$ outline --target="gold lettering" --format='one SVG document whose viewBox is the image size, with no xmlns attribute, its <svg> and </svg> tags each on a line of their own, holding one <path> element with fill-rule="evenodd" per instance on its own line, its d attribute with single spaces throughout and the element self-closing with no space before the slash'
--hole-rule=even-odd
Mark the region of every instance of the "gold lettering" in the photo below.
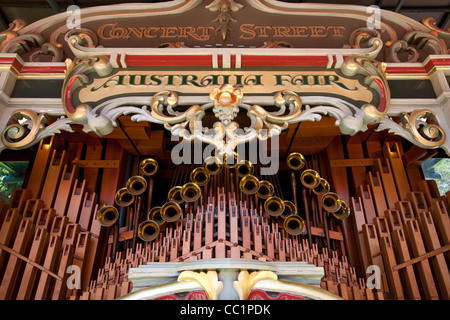
<svg viewBox="0 0 450 320">
<path fill-rule="evenodd" d="M 110 37 L 106 37 L 104 33 L 104 31 L 107 27 L 111 26 L 114 27 L 118 24 L 116 23 L 114 24 L 106 24 L 102 26 L 98 29 L 98 34 L 101 39 L 111 39 Z"/>
<path fill-rule="evenodd" d="M 256 34 L 256 32 L 252 29 L 254 25 L 255 24 L 242 24 L 240 27 L 241 32 L 247 33 L 250 35 L 248 36 L 244 36 L 244 34 L 241 34 L 239 38 L 242 39 L 251 39 L 255 38 Z"/>
<path fill-rule="evenodd" d="M 138 38 L 142 38 L 145 27 L 135 28 L 137 27 L 131 27 L 127 29 L 129 30 L 127 37 L 128 38 L 132 37 L 130 36 L 133 32 Z"/>
<path fill-rule="evenodd" d="M 190 36 L 194 38 L 198 35 L 192 33 L 194 33 L 195 32 L 196 28 L 194 27 L 188 26 L 190 27 L 179 27 L 177 28 L 181 31 L 180 32 L 178 36 L 178 37 L 183 38 L 188 38 L 186 37 Z"/>
<path fill-rule="evenodd" d="M 199 27 L 198 26 L 197 31 L 202 33 L 196 37 L 195 38 L 199 40 L 205 41 L 210 39 L 209 29 L 210 30 L 214 30 L 214 27 Z"/>
<path fill-rule="evenodd" d="M 274 37 L 290 37 L 291 35 L 289 33 L 291 29 L 289 27 L 285 26 L 273 26 L 274 33 Z"/>
<path fill-rule="evenodd" d="M 309 35 L 309 31 L 307 27 L 303 26 L 291 26 L 291 27 L 293 31 L 293 36 L 300 37 L 308 37 Z"/>
<path fill-rule="evenodd" d="M 259 37 L 268 37 L 267 30 L 268 29 L 272 29 L 272 27 L 270 26 L 255 26 L 254 29 L 259 30 L 258 38 Z"/>
<path fill-rule="evenodd" d="M 343 26 L 331 26 L 327 27 L 327 30 L 332 28 L 333 32 L 332 36 L 340 36 L 340 37 L 344 35 L 341 33 L 341 29 L 343 29 L 345 32 L 345 27 Z"/>
<path fill-rule="evenodd" d="M 154 29 L 155 32 L 159 30 L 161 28 L 157 27 L 148 27 L 150 28 L 146 28 L 144 32 L 144 36 L 148 38 L 154 38 L 158 36 L 156 34 L 152 35 L 151 33 Z"/>
<path fill-rule="evenodd" d="M 311 30 L 311 37 L 326 37 L 327 35 L 326 31 L 325 33 L 326 28 L 323 26 L 309 26 L 309 27 Z M 319 30 L 321 31 L 319 34 Z"/>
<path fill-rule="evenodd" d="M 177 33 L 178 29 L 175 27 L 161 27 L 162 33 L 161 38 L 172 38 L 177 37 Z"/>
</svg>

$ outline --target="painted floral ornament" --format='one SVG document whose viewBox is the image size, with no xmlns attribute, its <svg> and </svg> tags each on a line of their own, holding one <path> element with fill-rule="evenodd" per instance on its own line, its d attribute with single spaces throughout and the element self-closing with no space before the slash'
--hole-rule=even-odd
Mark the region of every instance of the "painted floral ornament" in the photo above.
<svg viewBox="0 0 450 320">
<path fill-rule="evenodd" d="M 227 125 L 232 122 L 237 115 L 239 111 L 238 105 L 243 97 L 242 89 L 234 88 L 232 85 L 226 84 L 218 88 L 217 88 L 210 93 L 210 98 L 214 103 L 213 111 L 215 115 L 223 124 Z"/>
</svg>

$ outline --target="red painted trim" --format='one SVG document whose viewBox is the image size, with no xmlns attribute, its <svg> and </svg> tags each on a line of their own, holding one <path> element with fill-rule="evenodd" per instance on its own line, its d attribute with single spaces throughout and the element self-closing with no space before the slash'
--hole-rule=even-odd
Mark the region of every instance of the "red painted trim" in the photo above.
<svg viewBox="0 0 450 320">
<path fill-rule="evenodd" d="M 76 111 L 71 102 L 71 98 L 70 100 L 71 94 L 71 88 L 76 80 L 78 80 L 78 77 L 72 77 L 67 84 L 66 89 L 64 93 L 64 97 L 65 107 L 66 111 L 70 113 L 75 113 L 75 111 Z"/>
<path fill-rule="evenodd" d="M 269 295 L 266 291 L 259 289 L 252 289 L 247 299 L 248 300 L 307 300 L 307 298 L 303 296 L 295 294 L 283 292 L 277 292 L 275 296 L 271 295 Z"/>
<path fill-rule="evenodd" d="M 22 67 L 21 73 L 49 73 L 53 74 L 57 73 L 62 74 L 65 72 L 66 68 L 65 66 L 26 66 L 26 65 Z"/>
<path fill-rule="evenodd" d="M 315 66 L 326 67 L 328 63 L 328 56 L 259 56 L 241 55 L 241 63 L 242 67 L 251 66 Z"/>
<path fill-rule="evenodd" d="M 386 72 L 392 74 L 400 74 L 409 73 L 413 74 L 420 73 L 426 73 L 425 68 L 421 66 L 422 67 L 389 67 L 389 65 L 386 69 Z"/>
<path fill-rule="evenodd" d="M 12 63 L 16 60 L 15 58 L 5 57 L 0 57 L 0 64 L 14 64 Z"/>
<path fill-rule="evenodd" d="M 378 111 L 382 113 L 385 112 L 387 105 L 387 100 L 386 96 L 387 96 L 386 90 L 381 80 L 379 79 L 374 79 L 374 81 L 378 86 L 380 89 L 381 99 L 380 104 L 377 109 Z"/>
<path fill-rule="evenodd" d="M 175 294 L 163 295 L 153 299 L 151 300 L 209 300 L 207 295 L 205 291 L 199 290 L 195 290 L 190 292 L 185 295 Z"/>
<path fill-rule="evenodd" d="M 211 55 L 206 55 L 202 56 L 196 55 L 181 55 L 177 56 L 165 55 L 127 55 L 125 58 L 125 63 L 129 66 L 212 66 L 212 59 Z"/>
</svg>

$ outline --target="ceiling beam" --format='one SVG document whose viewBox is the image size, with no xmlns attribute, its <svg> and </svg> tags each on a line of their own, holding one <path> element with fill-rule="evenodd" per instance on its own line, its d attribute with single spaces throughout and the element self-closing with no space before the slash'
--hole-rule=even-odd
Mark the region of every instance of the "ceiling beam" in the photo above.
<svg viewBox="0 0 450 320">
<path fill-rule="evenodd" d="M 395 6 L 394 12 L 400 12 L 402 6 L 405 0 L 399 0 L 397 3 L 396 8 Z"/>
<path fill-rule="evenodd" d="M 49 4 L 53 9 L 56 13 L 61 13 L 61 10 L 55 0 L 47 0 L 47 1 Z"/>
<path fill-rule="evenodd" d="M 0 22 L 3 28 L 4 29 L 8 29 L 9 25 L 8 19 L 0 8 Z"/>
<path fill-rule="evenodd" d="M 446 12 L 443 16 L 439 22 L 437 26 L 442 29 L 446 29 L 445 28 L 449 20 L 450 16 L 450 12 Z"/>
</svg>

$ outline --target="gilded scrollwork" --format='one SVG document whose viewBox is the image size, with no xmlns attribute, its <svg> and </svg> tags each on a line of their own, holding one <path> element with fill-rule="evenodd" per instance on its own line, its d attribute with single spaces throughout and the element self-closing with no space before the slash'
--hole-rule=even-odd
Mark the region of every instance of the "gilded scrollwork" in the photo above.
<svg viewBox="0 0 450 320">
<path fill-rule="evenodd" d="M 235 12 L 241 10 L 243 7 L 243 5 L 235 2 L 234 0 L 214 0 L 212 3 L 206 6 L 207 9 L 213 12 L 219 12 L 218 17 L 211 22 L 218 22 L 219 26 L 214 31 L 220 31 L 223 40 L 225 40 L 228 32 L 233 30 L 230 26 L 230 22 L 236 22 L 236 20 L 231 16 L 230 12 Z"/>
<path fill-rule="evenodd" d="M 218 280 L 218 275 L 216 271 L 207 271 L 206 273 L 202 271 L 198 272 L 194 271 L 184 271 L 179 274 L 177 281 L 191 280 L 200 284 L 205 291 L 208 296 L 209 300 L 216 300 L 219 294 L 223 288 L 223 282 Z"/>
<path fill-rule="evenodd" d="M 239 273 L 237 281 L 233 283 L 235 289 L 238 293 L 241 300 L 246 300 L 252 290 L 257 282 L 263 279 L 271 279 L 276 280 L 278 279 L 277 275 L 273 272 L 264 270 L 265 271 L 254 271 L 250 273 L 246 270 L 243 270 Z"/>
<path fill-rule="evenodd" d="M 448 54 L 448 49 L 444 40 L 439 38 L 437 33 L 433 31 L 427 32 L 414 30 L 405 34 L 402 39 L 395 42 L 386 50 L 386 61 L 399 63 L 400 62 L 405 62 L 410 63 L 418 61 L 420 55 L 418 50 L 422 50 L 430 54 Z M 402 53 L 407 53 L 401 56 Z"/>
<path fill-rule="evenodd" d="M 4 146 L 11 149 L 21 149 L 26 148 L 47 137 L 61 132 L 61 130 L 72 132 L 72 128 L 70 126 L 71 120 L 67 118 L 63 117 L 49 125 L 47 123 L 48 117 L 44 114 L 36 114 L 33 110 L 21 109 L 12 113 L 10 119 L 10 123 L 3 131 L 1 135 L 1 140 Z"/>
<path fill-rule="evenodd" d="M 416 110 L 410 113 L 402 113 L 400 116 L 400 124 L 388 117 L 382 119 L 376 131 L 388 130 L 388 132 L 401 136 L 414 144 L 424 148 L 434 148 L 442 146 L 446 140 L 446 135 L 444 130 L 438 125 L 436 116 L 432 111 L 426 109 Z"/>
<path fill-rule="evenodd" d="M 26 26 L 26 22 L 22 19 L 15 19 L 9 26 L 9 28 L 0 33 L 0 43 L 1 43 L 0 47 L 0 51 L 2 50 L 6 43 L 7 43 L 14 38 L 18 36 L 18 32 Z"/>
<path fill-rule="evenodd" d="M 450 39 L 450 27 L 449 27 L 445 30 L 440 28 L 436 26 L 436 19 L 435 21 L 432 17 L 428 17 L 421 20 L 422 24 L 423 24 L 432 31 L 431 32 L 431 33 L 440 38 L 445 39 Z"/>
<path fill-rule="evenodd" d="M 372 61 L 364 57 L 356 56 L 351 56 L 345 60 L 341 69 L 344 74 L 348 76 L 353 76 L 357 74 L 361 74 L 365 75 L 364 82 L 367 86 L 374 89 L 378 94 L 379 100 L 378 107 L 371 104 L 366 104 L 362 107 L 365 113 L 365 123 L 373 123 L 382 118 L 387 114 L 390 103 L 390 92 L 385 73 L 386 63 L 380 63 L 376 64 Z"/>
<path fill-rule="evenodd" d="M 14 27 L 9 31 L 7 31 L 0 47 L 0 53 L 16 53 L 20 55 L 26 53 L 31 52 L 29 59 L 30 62 L 40 62 L 40 55 L 51 56 L 51 62 L 60 62 L 63 58 L 63 54 L 60 49 L 52 44 L 47 42 L 42 35 L 31 33 L 20 35 L 17 32 L 25 26 L 25 22 L 19 19 L 15 21 Z"/>
<path fill-rule="evenodd" d="M 77 106 L 73 106 L 71 98 L 72 94 L 77 88 L 86 84 L 89 80 L 88 74 L 94 72 L 100 76 L 106 76 L 112 71 L 112 67 L 109 62 L 108 58 L 104 56 L 98 57 L 91 57 L 83 60 L 76 64 L 71 60 L 67 58 L 66 63 L 66 74 L 62 89 L 62 104 L 65 112 L 68 117 L 76 122 L 84 125 L 89 124 L 89 128 L 85 131 L 93 131 L 100 135 L 106 134 L 111 132 L 113 128 L 110 120 L 102 116 L 94 117 L 87 117 L 92 108 L 89 105 L 81 104 Z"/>
</svg>

